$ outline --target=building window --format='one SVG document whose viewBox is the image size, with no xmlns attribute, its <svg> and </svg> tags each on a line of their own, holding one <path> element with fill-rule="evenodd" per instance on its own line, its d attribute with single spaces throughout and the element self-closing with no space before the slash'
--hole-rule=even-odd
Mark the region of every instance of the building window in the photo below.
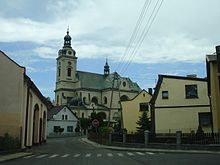
<svg viewBox="0 0 220 165">
<path fill-rule="evenodd" d="M 73 126 L 67 126 L 67 132 L 73 132 Z"/>
<path fill-rule="evenodd" d="M 199 113 L 199 125 L 203 127 L 207 127 L 211 126 L 211 113 L 210 112 L 207 112 L 203 113 Z"/>
<path fill-rule="evenodd" d="M 90 93 L 88 93 L 88 98 L 90 102 Z"/>
<path fill-rule="evenodd" d="M 68 118 L 68 115 L 65 115 L 65 120 L 69 119 Z"/>
<path fill-rule="evenodd" d="M 57 95 L 57 104 L 59 104 L 59 95 Z"/>
<path fill-rule="evenodd" d="M 124 88 L 126 86 L 126 82 L 124 80 L 123 85 Z"/>
<path fill-rule="evenodd" d="M 60 77 L 60 73 L 61 71 L 59 66 L 58 71 L 58 77 Z"/>
<path fill-rule="evenodd" d="M 84 113 L 82 113 L 82 118 L 84 118 Z"/>
<path fill-rule="evenodd" d="M 139 106 L 140 107 L 139 110 L 141 112 L 150 110 L 149 109 L 148 104 L 146 103 L 140 103 Z"/>
<path fill-rule="evenodd" d="M 162 91 L 162 99 L 168 99 L 168 91 Z"/>
<path fill-rule="evenodd" d="M 198 98 L 198 94 L 197 85 L 185 85 L 185 90 L 186 98 Z"/>
<path fill-rule="evenodd" d="M 64 115 L 62 115 L 62 120 L 64 120 Z"/>
<path fill-rule="evenodd" d="M 83 97 L 83 103 L 86 104 L 86 97 Z"/>
<path fill-rule="evenodd" d="M 93 97 L 91 101 L 96 105 L 98 104 L 98 100 L 97 97 Z"/>
<path fill-rule="evenodd" d="M 104 104 L 107 104 L 107 97 L 105 95 L 104 100 Z"/>
<path fill-rule="evenodd" d="M 68 68 L 67 71 L 67 76 L 70 77 L 71 77 L 71 68 Z"/>
<path fill-rule="evenodd" d="M 125 101 L 129 100 L 128 96 L 124 95 L 120 97 L 120 101 Z"/>
</svg>

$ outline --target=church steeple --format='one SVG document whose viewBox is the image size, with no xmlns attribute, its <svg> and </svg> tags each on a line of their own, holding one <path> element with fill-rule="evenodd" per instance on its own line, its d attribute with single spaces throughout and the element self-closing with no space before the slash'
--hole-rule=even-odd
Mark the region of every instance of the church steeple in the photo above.
<svg viewBox="0 0 220 165">
<path fill-rule="evenodd" d="M 71 48 L 71 36 L 69 34 L 69 27 L 67 30 L 67 33 L 65 37 L 64 38 L 64 44 L 63 48 Z"/>
<path fill-rule="evenodd" d="M 106 57 L 106 62 L 104 68 L 104 75 L 109 75 L 110 71 L 110 68 L 108 64 L 107 58 Z"/>
</svg>

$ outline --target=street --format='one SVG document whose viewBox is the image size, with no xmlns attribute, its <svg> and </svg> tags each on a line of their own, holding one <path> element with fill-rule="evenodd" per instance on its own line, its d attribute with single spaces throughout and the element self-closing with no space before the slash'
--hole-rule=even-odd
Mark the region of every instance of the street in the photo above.
<svg viewBox="0 0 220 165">
<path fill-rule="evenodd" d="M 48 143 L 41 146 L 34 147 L 30 150 L 34 153 L 32 155 L 2 163 L 4 165 L 40 165 L 74 165 L 72 164 L 81 165 L 144 165 L 142 164 L 151 165 L 205 165 L 209 164 L 214 165 L 220 164 L 220 154 L 187 154 L 175 153 L 151 152 L 121 151 L 111 150 L 100 148 L 95 147 L 82 141 L 81 141 L 80 137 L 69 137 L 67 138 L 60 138 L 48 139 Z"/>
</svg>

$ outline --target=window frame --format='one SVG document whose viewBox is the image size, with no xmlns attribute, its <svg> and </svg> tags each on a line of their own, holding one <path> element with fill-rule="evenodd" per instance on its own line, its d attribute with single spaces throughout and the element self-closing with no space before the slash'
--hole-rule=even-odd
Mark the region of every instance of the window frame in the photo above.
<svg viewBox="0 0 220 165">
<path fill-rule="evenodd" d="M 67 132 L 73 132 L 73 126 L 67 126 Z"/>
<path fill-rule="evenodd" d="M 144 111 L 148 112 L 149 110 L 149 104 L 147 103 L 139 103 L 139 112 L 144 112 Z M 147 108 L 144 108 L 145 107 Z"/>
<path fill-rule="evenodd" d="M 199 114 L 198 112 L 199 124 L 201 127 L 211 127 L 212 123 L 212 116 L 211 112 L 200 112 Z M 209 124 L 204 124 L 207 123 Z"/>
<path fill-rule="evenodd" d="M 166 91 L 162 91 L 162 99 L 169 99 L 169 93 L 166 89 Z M 164 94 L 166 94 L 167 92 L 167 96 L 164 96 Z"/>
<path fill-rule="evenodd" d="M 72 70 L 69 66 L 69 68 L 67 68 L 67 77 L 71 77 L 72 73 Z"/>
<path fill-rule="evenodd" d="M 198 97 L 198 85 L 196 84 L 189 84 L 185 85 L 185 98 L 188 99 L 197 99 Z M 189 91 L 191 90 L 195 90 L 193 91 Z M 196 93 L 194 94 L 193 92 L 194 92 Z"/>
</svg>

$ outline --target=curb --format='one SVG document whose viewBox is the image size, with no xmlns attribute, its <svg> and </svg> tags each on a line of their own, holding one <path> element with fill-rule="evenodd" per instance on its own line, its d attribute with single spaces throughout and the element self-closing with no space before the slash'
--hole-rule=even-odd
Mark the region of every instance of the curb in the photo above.
<svg viewBox="0 0 220 165">
<path fill-rule="evenodd" d="M 81 138 L 82 141 L 89 144 L 93 145 L 95 147 L 106 149 L 122 151 L 137 151 L 144 152 L 142 151 L 147 152 L 155 152 L 159 153 L 157 152 L 170 153 L 183 153 L 200 154 L 220 154 L 220 151 L 216 151 L 200 150 L 187 150 L 171 149 L 162 149 L 146 148 L 134 148 L 124 147 L 110 146 L 99 144 L 95 142 L 91 141 L 86 138 Z"/>
<path fill-rule="evenodd" d="M 12 160 L 27 156 L 32 155 L 32 153 L 23 152 L 19 152 L 17 153 L 5 155 L 0 155 L 0 163 L 3 162 Z"/>
</svg>

